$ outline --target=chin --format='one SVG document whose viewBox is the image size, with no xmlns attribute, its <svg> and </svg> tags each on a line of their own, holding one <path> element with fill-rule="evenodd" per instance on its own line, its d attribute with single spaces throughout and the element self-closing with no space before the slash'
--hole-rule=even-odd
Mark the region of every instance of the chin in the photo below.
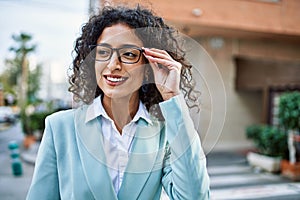
<svg viewBox="0 0 300 200">
<path fill-rule="evenodd" d="M 121 99 L 123 98 L 128 99 L 135 94 L 138 94 L 138 90 L 139 88 L 136 90 L 131 91 L 133 92 L 124 91 L 124 89 L 120 90 L 117 89 L 103 90 L 105 96 L 106 96 L 112 99 Z"/>
</svg>

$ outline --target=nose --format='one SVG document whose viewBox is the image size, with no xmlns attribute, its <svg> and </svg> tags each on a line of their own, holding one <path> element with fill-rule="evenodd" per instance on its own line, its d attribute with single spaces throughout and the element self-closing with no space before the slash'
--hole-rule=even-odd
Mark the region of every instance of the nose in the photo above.
<svg viewBox="0 0 300 200">
<path fill-rule="evenodd" d="M 113 52 L 113 53 L 110 59 L 108 65 L 107 63 L 107 68 L 111 71 L 117 70 L 121 70 L 121 63 L 118 57 L 118 56 L 117 52 Z"/>
</svg>

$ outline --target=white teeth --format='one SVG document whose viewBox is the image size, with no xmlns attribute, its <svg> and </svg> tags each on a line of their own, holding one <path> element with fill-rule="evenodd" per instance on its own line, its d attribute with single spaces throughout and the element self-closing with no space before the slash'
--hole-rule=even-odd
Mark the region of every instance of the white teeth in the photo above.
<svg viewBox="0 0 300 200">
<path fill-rule="evenodd" d="M 107 80 L 108 80 L 112 82 L 120 82 L 125 80 L 125 78 L 119 78 L 109 77 L 108 75 Z"/>
</svg>

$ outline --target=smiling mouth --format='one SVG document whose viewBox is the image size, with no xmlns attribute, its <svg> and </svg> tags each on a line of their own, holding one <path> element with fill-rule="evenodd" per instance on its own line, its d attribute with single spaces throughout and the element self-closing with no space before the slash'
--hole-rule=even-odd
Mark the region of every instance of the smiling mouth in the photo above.
<svg viewBox="0 0 300 200">
<path fill-rule="evenodd" d="M 128 78 L 129 77 L 124 77 L 116 75 L 104 75 L 104 77 L 110 85 L 116 85 L 121 84 L 127 80 Z"/>
</svg>

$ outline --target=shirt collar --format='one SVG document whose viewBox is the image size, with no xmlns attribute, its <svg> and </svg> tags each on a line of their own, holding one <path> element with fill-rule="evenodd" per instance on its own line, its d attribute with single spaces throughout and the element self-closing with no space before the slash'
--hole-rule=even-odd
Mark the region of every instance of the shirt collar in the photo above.
<svg viewBox="0 0 300 200">
<path fill-rule="evenodd" d="M 85 122 L 86 123 L 94 119 L 99 116 L 102 116 L 110 120 L 112 120 L 111 119 L 106 112 L 102 104 L 101 100 L 101 96 L 98 97 L 93 100 L 93 103 L 88 106 L 86 115 Z M 137 122 L 140 118 L 144 119 L 147 123 L 152 125 L 151 117 L 144 104 L 140 101 L 138 110 L 136 114 L 132 120 L 132 122 Z"/>
</svg>

